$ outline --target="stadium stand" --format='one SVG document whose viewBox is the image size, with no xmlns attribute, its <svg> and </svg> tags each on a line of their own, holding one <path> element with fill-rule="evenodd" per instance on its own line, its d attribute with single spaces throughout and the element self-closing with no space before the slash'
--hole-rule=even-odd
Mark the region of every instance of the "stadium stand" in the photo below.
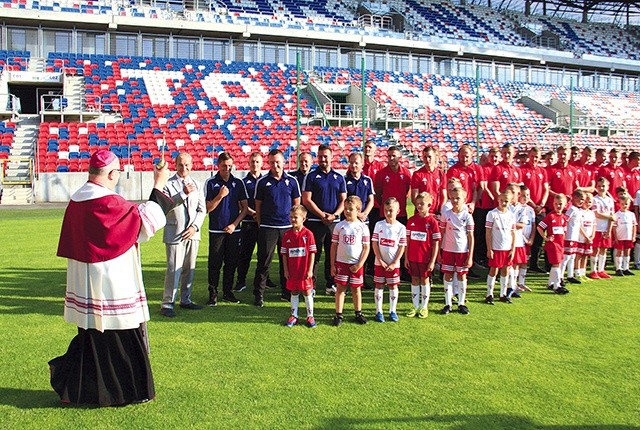
<svg viewBox="0 0 640 430">
<path fill-rule="evenodd" d="M 589 54 L 604 57 L 614 57 L 639 60 L 640 41 L 635 35 L 612 24 L 582 24 L 575 21 L 539 16 L 529 16 L 513 11 L 501 11 L 477 5 L 455 4 L 451 2 L 430 0 L 393 0 L 388 8 L 389 12 L 400 14 L 406 22 L 404 28 L 389 29 L 359 25 L 356 10 L 360 2 L 353 0 L 254 0 L 220 0 L 209 10 L 173 10 L 169 7 L 130 4 L 112 0 L 0 0 L 3 8 L 30 9 L 53 12 L 79 13 L 97 15 L 111 15 L 150 19 L 170 20 L 175 19 L 199 22 L 236 24 L 286 28 L 301 30 L 405 38 L 410 34 L 412 38 L 419 39 L 427 37 L 457 43 L 463 42 L 480 46 L 539 46 L 521 34 L 520 28 L 536 28 L 535 33 L 540 34 L 546 32 L 559 38 L 560 43 L 550 48 L 571 52 L 578 56 Z"/>
<path fill-rule="evenodd" d="M 238 169 L 246 169 L 247 154 L 256 150 L 265 153 L 274 148 L 283 150 L 287 161 L 296 162 L 295 67 L 282 64 L 254 63 L 51 53 L 47 62 L 47 69 L 83 76 L 88 104 L 98 111 L 121 114 L 122 121 L 113 123 L 42 122 L 38 140 L 40 172 L 86 171 L 90 153 L 98 148 L 109 148 L 138 171 L 151 170 L 159 158 L 163 145 L 167 156 L 173 157 L 183 149 L 193 154 L 195 170 L 210 170 L 218 153 L 225 150 L 236 156 Z M 575 89 L 572 96 L 565 87 L 516 83 L 506 84 L 488 80 L 480 80 L 479 132 L 476 128 L 476 86 L 473 78 L 377 71 L 366 71 L 366 94 L 377 104 L 375 124 L 364 131 L 382 146 L 397 141 L 416 157 L 426 145 L 438 146 L 450 162 L 454 161 L 457 150 L 463 144 L 475 145 L 477 132 L 480 143 L 480 153 L 505 142 L 515 143 L 520 150 L 536 145 L 547 150 L 560 143 L 606 147 L 614 141 L 629 147 L 638 147 L 638 137 L 622 135 L 615 140 L 592 134 L 576 134 L 546 133 L 550 120 L 524 106 L 519 100 L 524 93 L 544 104 L 549 97 L 567 101 L 572 97 L 577 107 L 592 117 L 602 118 L 602 126 L 612 126 L 622 118 L 638 124 L 640 100 L 637 94 L 587 89 Z M 329 126 L 311 125 L 307 123 L 301 125 L 301 150 L 314 152 L 320 144 L 329 144 L 339 149 L 334 167 L 346 169 L 346 154 L 362 145 L 362 127 L 333 125 Z M 311 75 L 325 83 L 359 87 L 362 81 L 361 70 L 317 67 Z M 301 99 L 301 114 L 311 120 L 320 109 L 308 96 Z M 395 127 L 383 128 L 382 124 L 418 119 L 428 126 L 416 129 Z M 631 117 L 622 116 L 626 112 L 633 112 Z"/>
</svg>

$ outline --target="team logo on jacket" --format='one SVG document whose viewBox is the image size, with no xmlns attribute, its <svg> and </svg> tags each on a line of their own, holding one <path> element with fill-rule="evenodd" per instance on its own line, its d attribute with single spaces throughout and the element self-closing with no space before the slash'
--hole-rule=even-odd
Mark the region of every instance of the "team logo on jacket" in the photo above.
<svg viewBox="0 0 640 430">
<path fill-rule="evenodd" d="M 285 182 L 285 183 L 288 187 L 290 182 L 289 180 L 290 179 L 286 179 Z"/>
<path fill-rule="evenodd" d="M 464 173 L 460 173 L 460 180 L 463 181 L 465 180 L 466 175 Z"/>
<path fill-rule="evenodd" d="M 272 183 L 270 182 L 268 182 L 264 185 L 267 187 L 268 187 L 272 186 Z"/>
</svg>

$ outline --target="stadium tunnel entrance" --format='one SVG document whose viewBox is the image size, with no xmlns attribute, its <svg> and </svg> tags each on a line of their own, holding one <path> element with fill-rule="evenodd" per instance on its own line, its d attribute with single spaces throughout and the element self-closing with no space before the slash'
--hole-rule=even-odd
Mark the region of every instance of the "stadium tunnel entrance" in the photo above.
<svg viewBox="0 0 640 430">
<path fill-rule="evenodd" d="M 37 83 L 9 83 L 9 93 L 14 95 L 19 99 L 20 103 L 21 113 L 26 114 L 39 114 L 41 109 L 40 102 L 40 97 L 43 95 L 62 95 L 63 88 L 61 84 Z"/>
</svg>

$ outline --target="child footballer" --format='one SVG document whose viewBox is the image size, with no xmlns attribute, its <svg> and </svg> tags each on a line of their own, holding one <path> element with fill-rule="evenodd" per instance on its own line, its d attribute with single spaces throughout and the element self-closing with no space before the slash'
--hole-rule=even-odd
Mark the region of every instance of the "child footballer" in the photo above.
<svg viewBox="0 0 640 430">
<path fill-rule="evenodd" d="M 375 256 L 374 271 L 374 281 L 375 287 L 374 296 L 376 307 L 375 321 L 380 322 L 385 321 L 382 311 L 384 286 L 388 285 L 390 308 L 389 318 L 393 323 L 399 320 L 397 313 L 398 287 L 400 280 L 400 273 L 401 259 L 406 247 L 406 227 L 396 219 L 400 209 L 398 199 L 391 197 L 385 201 L 384 206 L 385 219 L 376 223 L 371 241 Z"/>
<path fill-rule="evenodd" d="M 441 235 L 438 222 L 430 212 L 430 208 L 433 203 L 433 198 L 428 192 L 423 192 L 416 195 L 415 204 L 417 213 L 407 221 L 407 254 L 405 260 L 405 265 L 411 276 L 412 309 L 406 315 L 412 317 L 426 318 L 428 314 L 428 308 L 431 286 L 431 279 L 439 249 Z"/>
<path fill-rule="evenodd" d="M 629 210 L 631 203 L 631 198 L 628 194 L 623 196 L 619 200 L 620 209 L 614 215 L 614 241 L 616 272 L 616 276 L 635 275 L 630 270 L 630 254 L 636 234 L 637 226 L 637 221 L 633 212 Z"/>
<path fill-rule="evenodd" d="M 469 310 L 465 304 L 467 281 L 466 276 L 473 260 L 474 239 L 473 235 L 474 227 L 473 217 L 466 208 L 466 191 L 462 188 L 454 188 L 450 195 L 451 210 L 443 205 L 441 216 L 441 229 L 443 233 L 442 248 L 442 271 L 444 275 L 445 305 L 441 313 L 446 314 L 451 313 L 453 290 L 453 275 L 457 274 L 459 285 L 458 311 L 462 314 L 468 314 Z"/>
<path fill-rule="evenodd" d="M 561 285 L 561 279 L 560 266 L 562 262 L 564 254 L 564 240 L 566 231 L 567 221 L 563 211 L 567 203 L 567 197 L 563 194 L 556 194 L 554 198 L 553 207 L 553 211 L 549 212 L 541 222 L 537 225 L 537 230 L 541 236 L 545 241 L 544 247 L 551 269 L 548 283 L 548 287 L 558 294 L 566 294 L 570 292 Z"/>
<path fill-rule="evenodd" d="M 516 226 L 516 222 L 515 215 L 509 208 L 513 195 L 511 191 L 506 190 L 497 197 L 498 206 L 487 214 L 485 226 L 486 233 L 487 255 L 490 270 L 487 279 L 487 293 L 485 299 L 485 303 L 493 305 L 493 294 L 496 278 L 499 272 L 500 278 L 500 301 L 507 303 L 511 303 L 510 295 L 513 293 L 513 289 L 508 290 L 509 286 L 512 265 L 515 252 Z"/>
<path fill-rule="evenodd" d="M 286 287 L 291 293 L 291 315 L 286 324 L 290 328 L 298 323 L 298 315 L 299 295 L 301 291 L 304 297 L 307 311 L 306 325 L 311 328 L 316 326 L 313 311 L 314 299 L 312 294 L 313 288 L 313 273 L 314 255 L 317 251 L 313 233 L 303 225 L 307 214 L 306 208 L 301 205 L 294 205 L 290 211 L 290 221 L 293 227 L 283 235 L 281 250 Z"/>
<path fill-rule="evenodd" d="M 370 244 L 370 236 L 368 226 L 358 219 L 362 204 L 362 200 L 358 197 L 353 195 L 346 198 L 344 213 L 345 219 L 337 224 L 333 230 L 331 252 L 331 274 L 334 278 L 337 288 L 335 299 L 336 315 L 332 322 L 335 327 L 343 323 L 343 310 L 346 288 L 350 286 L 355 312 L 355 321 L 360 324 L 367 324 L 367 319 L 362 315 L 361 306 L 361 288 L 364 282 L 364 272 L 363 267 L 369 252 Z"/>
</svg>

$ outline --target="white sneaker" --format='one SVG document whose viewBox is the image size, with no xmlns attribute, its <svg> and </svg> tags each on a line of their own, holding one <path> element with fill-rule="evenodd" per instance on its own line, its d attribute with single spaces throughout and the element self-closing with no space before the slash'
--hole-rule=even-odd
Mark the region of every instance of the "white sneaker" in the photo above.
<svg viewBox="0 0 640 430">
<path fill-rule="evenodd" d="M 328 295 L 335 296 L 337 290 L 335 286 L 336 285 L 331 285 L 331 286 L 326 288 L 325 291 L 326 294 Z"/>
</svg>

